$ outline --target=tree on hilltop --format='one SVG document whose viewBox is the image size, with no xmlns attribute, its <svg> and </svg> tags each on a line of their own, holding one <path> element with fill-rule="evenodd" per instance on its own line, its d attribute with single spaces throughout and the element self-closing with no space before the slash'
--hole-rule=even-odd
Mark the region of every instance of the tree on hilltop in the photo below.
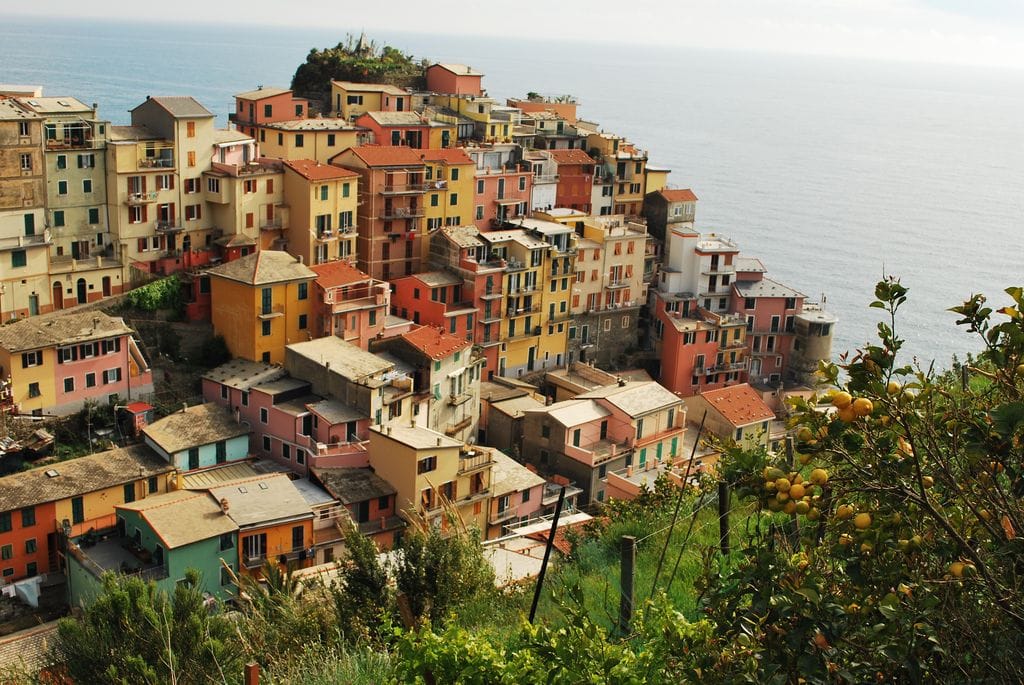
<svg viewBox="0 0 1024 685">
<path fill-rule="evenodd" d="M 388 45 L 379 48 L 373 40 L 368 40 L 363 36 L 356 38 L 349 33 L 344 41 L 331 48 L 311 49 L 304 63 L 298 67 L 292 80 L 291 87 L 298 96 L 329 103 L 332 79 L 362 83 L 384 83 L 409 88 L 423 88 L 425 84 L 425 69 L 428 64 L 426 60 L 417 62 L 414 57 Z"/>
</svg>

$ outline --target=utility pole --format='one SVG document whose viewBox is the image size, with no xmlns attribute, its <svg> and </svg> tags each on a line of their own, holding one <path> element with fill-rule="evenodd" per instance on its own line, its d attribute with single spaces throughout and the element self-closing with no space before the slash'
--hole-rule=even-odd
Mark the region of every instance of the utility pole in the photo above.
<svg viewBox="0 0 1024 685">
<path fill-rule="evenodd" d="M 728 483 L 723 481 L 718 484 L 718 498 L 720 541 L 720 547 L 723 558 L 727 558 L 730 553 L 730 542 L 729 538 L 730 534 L 729 518 L 730 502 L 730 489 Z"/>
<path fill-rule="evenodd" d="M 620 543 L 620 576 L 621 592 L 619 616 L 619 633 L 624 636 L 629 634 L 634 602 L 634 583 L 636 544 L 636 538 L 632 536 L 622 536 Z"/>
</svg>

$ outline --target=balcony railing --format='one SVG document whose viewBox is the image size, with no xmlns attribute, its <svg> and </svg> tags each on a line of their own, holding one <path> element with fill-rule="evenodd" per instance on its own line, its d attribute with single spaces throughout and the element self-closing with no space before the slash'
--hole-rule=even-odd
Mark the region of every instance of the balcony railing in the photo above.
<svg viewBox="0 0 1024 685">
<path fill-rule="evenodd" d="M 490 450 L 476 450 L 460 454 L 458 473 L 462 475 L 483 469 L 493 464 L 493 458 Z"/>
<path fill-rule="evenodd" d="M 536 326 L 521 332 L 508 335 L 504 338 L 507 341 L 516 341 L 538 336 L 541 335 L 541 326 Z"/>
<path fill-rule="evenodd" d="M 126 199 L 126 203 L 130 205 L 138 205 L 156 202 L 158 194 L 155 190 L 146 192 L 129 193 Z"/>
<path fill-rule="evenodd" d="M 425 210 L 421 207 L 413 207 L 409 208 L 401 207 L 390 208 L 383 209 L 379 218 L 386 220 L 397 219 L 419 218 L 425 216 Z"/>
<path fill-rule="evenodd" d="M 448 400 L 448 404 L 452 406 L 458 406 L 468 401 L 472 398 L 472 395 L 467 393 L 449 394 Z"/>
<path fill-rule="evenodd" d="M 537 303 L 529 306 L 520 307 L 510 306 L 507 308 L 506 313 L 508 317 L 520 316 L 541 312 L 543 307 L 541 303 Z"/>
<path fill-rule="evenodd" d="M 264 319 L 282 316 L 284 315 L 284 303 L 277 303 L 279 304 L 274 304 L 268 307 L 262 307 L 259 314 L 259 318 Z"/>
<path fill-rule="evenodd" d="M 628 287 L 630 285 L 629 281 L 621 279 L 608 279 L 605 284 L 605 288 L 610 289 L 620 289 Z"/>
<path fill-rule="evenodd" d="M 381 193 L 387 195 L 391 195 L 411 193 L 422 193 L 429 189 L 433 189 L 433 183 L 408 183 L 406 184 L 392 184 L 383 186 Z"/>
<path fill-rule="evenodd" d="M 305 557 L 306 553 L 306 549 L 299 549 L 286 552 L 271 554 L 260 554 L 252 555 L 243 553 L 242 557 L 244 566 L 249 569 L 260 567 L 269 560 L 276 562 L 288 562 L 298 560 Z"/>
<path fill-rule="evenodd" d="M 183 230 L 183 226 L 178 221 L 162 220 L 156 220 L 155 229 L 160 232 L 174 232 Z"/>
<path fill-rule="evenodd" d="M 488 520 L 489 525 L 498 525 L 513 519 L 517 518 L 518 514 L 517 508 L 509 507 L 490 516 Z"/>
<path fill-rule="evenodd" d="M 276 217 L 269 219 L 264 219 L 260 224 L 260 230 L 279 230 L 284 228 L 284 223 L 281 217 Z"/>
</svg>

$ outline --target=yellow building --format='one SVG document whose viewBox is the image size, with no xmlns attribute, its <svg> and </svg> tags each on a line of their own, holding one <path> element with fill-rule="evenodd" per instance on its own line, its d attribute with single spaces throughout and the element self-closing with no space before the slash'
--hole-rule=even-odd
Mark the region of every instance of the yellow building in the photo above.
<svg viewBox="0 0 1024 685">
<path fill-rule="evenodd" d="M 352 125 L 348 120 L 339 118 L 316 118 L 258 124 L 255 128 L 260 147 L 260 151 L 263 156 L 286 160 L 310 159 L 325 164 L 334 156 L 347 149 L 370 142 L 372 133 L 363 128 Z"/>
<path fill-rule="evenodd" d="M 354 263 L 356 259 L 356 221 L 358 204 L 359 174 L 351 170 L 307 159 L 284 161 L 284 202 L 289 208 L 289 226 L 284 231 L 288 253 L 301 257 L 306 264 L 320 264 L 339 259 Z"/>
<path fill-rule="evenodd" d="M 484 243 L 488 258 L 505 260 L 505 307 L 500 325 L 501 352 L 498 357 L 498 375 L 512 377 L 565 365 L 570 314 L 569 307 L 575 250 L 575 236 L 571 228 L 555 223 L 526 219 L 522 223 L 529 228 L 493 231 L 479 234 L 478 238 Z"/>
<path fill-rule="evenodd" d="M 467 526 L 474 526 L 485 534 L 492 483 L 493 454 L 489 448 L 468 445 L 427 428 L 398 424 L 385 426 L 372 426 L 370 430 L 369 461 L 372 469 L 397 490 L 396 507 L 408 517 L 420 516 L 428 522 L 445 527 L 447 523 L 442 502 L 446 499 L 453 503 Z"/>
<path fill-rule="evenodd" d="M 374 84 L 332 80 L 331 85 L 331 95 L 332 113 L 341 118 L 350 121 L 367 112 L 388 111 L 412 111 L 412 98 L 409 92 L 399 87 L 388 84 Z"/>
<path fill-rule="evenodd" d="M 612 133 L 590 133 L 587 137 L 587 147 L 600 161 L 604 171 L 603 175 L 610 176 L 613 191 L 612 214 L 622 214 L 629 217 L 640 216 L 645 194 L 647 153 L 628 141 Z"/>
<path fill-rule="evenodd" d="M 202 181 L 205 199 L 215 225 L 225 233 L 216 242 L 230 251 L 237 248 L 241 257 L 260 249 L 274 249 L 284 240 L 283 233 L 289 226 L 288 208 L 284 201 L 284 178 L 283 163 L 262 157 L 257 162 L 244 165 L 214 163 L 210 171 L 204 172 Z"/>
<path fill-rule="evenodd" d="M 444 226 L 458 226 L 471 223 L 474 209 L 474 178 L 475 166 L 473 161 L 461 148 L 423 150 L 423 158 L 426 165 L 425 177 L 428 189 L 424 200 L 426 225 L 428 234 Z M 430 240 L 422 242 L 424 264 L 428 261 Z"/>
<path fill-rule="evenodd" d="M 658 192 L 667 188 L 668 184 L 668 180 L 671 170 L 665 167 L 657 167 L 648 163 L 645 168 L 646 172 L 645 187 L 645 193 L 648 194 Z"/>
<path fill-rule="evenodd" d="M 266 250 L 235 260 L 206 271 L 211 278 L 212 322 L 216 334 L 223 336 L 232 355 L 253 361 L 283 364 L 286 345 L 311 339 L 313 308 L 311 294 L 311 282 L 317 275 L 298 258 L 284 252 Z"/>
<path fill-rule="evenodd" d="M 522 123 L 522 111 L 511 107 L 503 106 L 495 99 L 471 95 L 438 94 L 430 97 L 430 104 L 447 110 L 456 115 L 473 121 L 475 135 L 485 143 L 499 142 L 510 143 L 517 126 Z"/>
<path fill-rule="evenodd" d="M 49 311 L 52 306 L 47 272 L 50 236 L 45 224 L 45 205 L 44 162 L 42 151 L 42 117 L 20 106 L 13 99 L 0 99 L 0 316 L 4 320 Z"/>
</svg>

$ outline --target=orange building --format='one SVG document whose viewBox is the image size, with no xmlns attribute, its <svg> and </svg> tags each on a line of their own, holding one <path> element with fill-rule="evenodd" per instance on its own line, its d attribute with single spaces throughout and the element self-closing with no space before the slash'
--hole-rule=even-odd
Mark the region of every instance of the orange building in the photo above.
<svg viewBox="0 0 1024 685">
<path fill-rule="evenodd" d="M 389 280 L 393 277 L 421 271 L 421 241 L 426 240 L 425 217 L 426 165 L 420 151 L 404 147 L 363 146 L 349 149 L 330 159 L 332 164 L 355 171 L 360 175 L 357 252 L 359 268 L 375 278 Z"/>
<path fill-rule="evenodd" d="M 309 566 L 313 560 L 313 510 L 286 473 L 275 473 L 230 482 L 218 487 L 209 488 L 210 494 L 219 502 L 222 509 L 238 526 L 239 569 L 244 573 L 257 576 L 264 563 L 296 564 L 299 568 Z"/>
<path fill-rule="evenodd" d="M 370 341 L 383 331 L 389 308 L 391 294 L 387 283 L 373 278 L 344 261 L 335 261 L 310 267 L 317 274 L 314 284 L 314 334 L 318 337 L 334 335 L 367 350 Z"/>
</svg>

